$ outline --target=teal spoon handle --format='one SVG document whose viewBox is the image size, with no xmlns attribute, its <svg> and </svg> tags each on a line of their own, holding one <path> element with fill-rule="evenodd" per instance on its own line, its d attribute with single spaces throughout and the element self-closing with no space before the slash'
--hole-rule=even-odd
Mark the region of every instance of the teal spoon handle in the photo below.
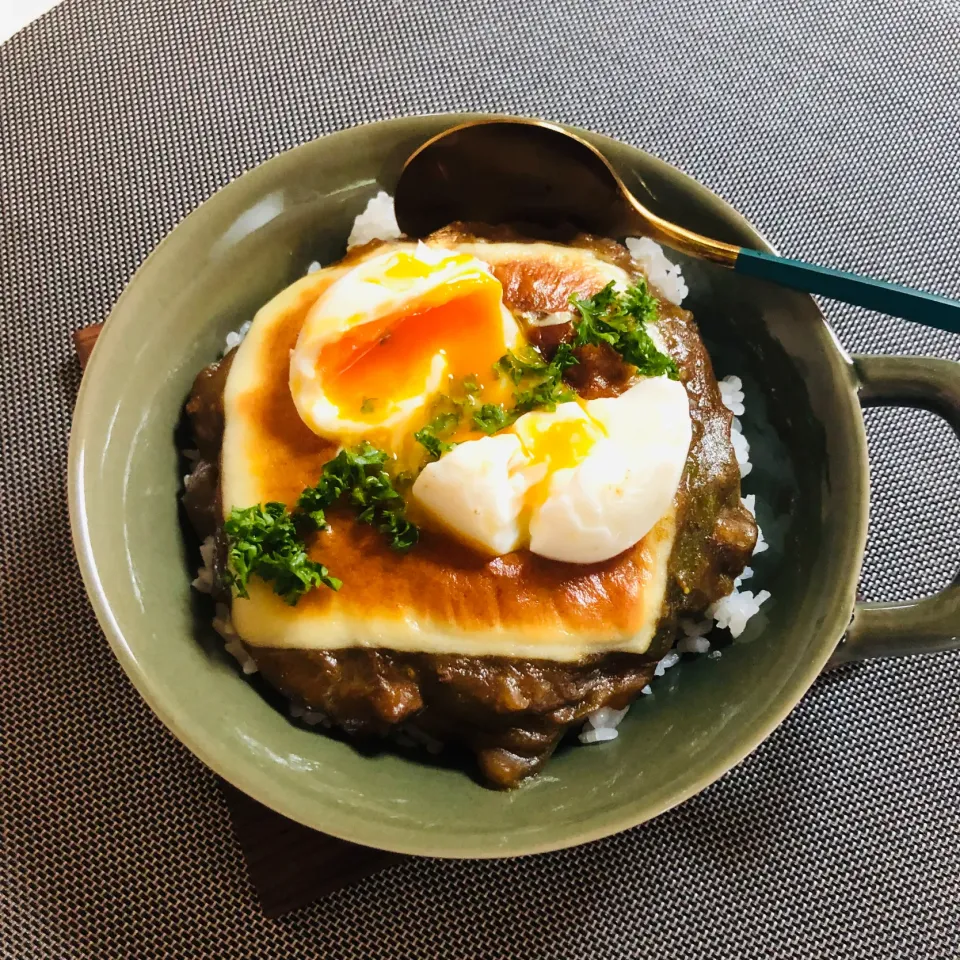
<svg viewBox="0 0 960 960">
<path fill-rule="evenodd" d="M 899 285 L 858 276 L 853 274 L 745 248 L 740 250 L 733 267 L 735 272 L 773 282 L 779 285 L 870 309 L 882 313 L 903 318 L 955 333 L 960 333 L 960 302 L 941 296 L 923 292 Z"/>
</svg>

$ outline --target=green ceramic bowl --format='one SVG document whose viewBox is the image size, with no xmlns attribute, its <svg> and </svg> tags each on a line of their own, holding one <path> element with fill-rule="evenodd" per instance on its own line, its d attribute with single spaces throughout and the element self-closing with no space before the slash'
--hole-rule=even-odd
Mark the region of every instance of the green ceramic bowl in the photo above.
<svg viewBox="0 0 960 960">
<path fill-rule="evenodd" d="M 656 816 L 706 787 L 753 750 L 789 713 L 839 647 L 839 658 L 946 646 L 960 629 L 958 589 L 919 603 L 890 607 L 857 607 L 855 589 L 865 544 L 868 500 L 867 455 L 859 400 L 918 403 L 960 420 L 960 365 L 944 361 L 888 357 L 851 359 L 842 351 L 811 298 L 743 279 L 705 263 L 684 261 L 690 299 L 720 375 L 738 373 L 746 385 L 748 413 L 743 419 L 756 464 L 744 487 L 759 496 L 759 519 L 772 548 L 757 559 L 755 584 L 774 593 L 742 638 L 718 659 L 693 659 L 670 671 L 634 706 L 612 743 L 561 749 L 539 778 L 511 793 L 483 789 L 463 770 L 389 752 L 366 756 L 345 742 L 292 725 L 266 691 L 242 677 L 209 626 L 210 608 L 188 585 L 197 559 L 185 544 L 176 506 L 181 479 L 173 433 L 195 373 L 218 354 L 226 335 L 315 260 L 328 262 L 341 256 L 351 221 L 378 188 L 392 189 L 404 158 L 425 139 L 469 116 L 449 115 L 394 120 L 351 129 L 298 147 L 271 160 L 226 187 L 184 220 L 144 263 L 116 305 L 95 350 L 78 398 L 70 446 L 69 495 L 75 546 L 90 598 L 110 644 L 138 690 L 171 731 L 213 770 L 266 805 L 302 823 L 348 840 L 410 854 L 456 857 L 510 856 L 565 847 L 614 833 Z M 697 183 L 650 155 L 603 137 L 579 131 L 607 154 L 631 188 L 657 213 L 718 239 L 769 250 L 769 246 L 739 214 Z"/>
</svg>

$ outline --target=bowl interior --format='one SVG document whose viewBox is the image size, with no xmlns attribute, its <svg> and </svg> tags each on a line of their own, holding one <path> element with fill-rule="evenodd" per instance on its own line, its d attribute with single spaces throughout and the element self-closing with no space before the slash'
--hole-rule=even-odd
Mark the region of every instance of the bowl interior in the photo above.
<svg viewBox="0 0 960 960">
<path fill-rule="evenodd" d="M 206 763 L 237 786 L 290 817 L 352 841 L 412 853 L 447 856 L 513 855 L 571 845 L 639 823 L 693 794 L 745 756 L 790 710 L 821 669 L 849 619 L 864 539 L 866 503 L 865 440 L 848 367 L 811 299 L 737 277 L 713 265 L 683 261 L 693 308 L 720 376 L 736 372 L 746 385 L 747 413 L 743 420 L 755 465 L 743 488 L 758 495 L 760 523 L 772 548 L 756 560 L 754 584 L 774 594 L 740 639 L 717 658 L 689 660 L 669 672 L 631 710 L 616 741 L 594 746 L 562 748 L 541 776 L 512 794 L 485 790 L 459 767 L 388 752 L 363 754 L 346 742 L 291 724 L 269 692 L 243 678 L 209 626 L 211 609 L 188 585 L 198 560 L 182 533 L 176 502 L 183 478 L 173 434 L 195 373 L 220 352 L 225 336 L 314 261 L 328 262 L 340 256 L 351 221 L 378 187 L 390 188 L 411 148 L 463 116 L 403 119 L 361 127 L 297 147 L 238 179 L 186 219 L 147 260 L 116 305 L 84 379 L 71 438 L 70 491 L 75 540 L 87 587 L 108 638 L 139 691 L 173 732 Z M 642 198 L 656 211 L 717 238 L 757 246 L 763 242 L 738 215 L 695 182 L 640 151 L 591 134 Z"/>
</svg>

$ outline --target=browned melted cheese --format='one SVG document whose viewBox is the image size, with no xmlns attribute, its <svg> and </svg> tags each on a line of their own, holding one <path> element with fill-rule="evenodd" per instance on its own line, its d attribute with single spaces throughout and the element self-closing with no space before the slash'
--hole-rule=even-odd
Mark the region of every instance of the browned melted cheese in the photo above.
<svg viewBox="0 0 960 960">
<path fill-rule="evenodd" d="M 394 553 L 379 533 L 355 520 L 348 511 L 329 511 L 330 529 L 314 536 L 309 553 L 344 582 L 341 591 L 314 590 L 290 608 L 256 577 L 250 584 L 250 599 L 233 601 L 233 624 L 249 646 L 326 650 L 351 647 L 389 648 L 393 650 L 570 661 L 608 651 L 645 652 L 654 636 L 666 595 L 668 563 L 675 536 L 675 513 L 671 510 L 640 543 L 609 561 L 591 565 L 560 564 L 523 551 L 487 560 L 441 534 L 423 531 L 420 543 L 407 554 Z M 288 384 L 289 358 L 306 315 L 324 288 L 346 269 L 336 265 L 300 280 L 262 308 L 234 359 L 225 391 L 225 428 L 221 467 L 224 510 L 275 500 L 294 505 L 301 491 L 317 481 L 324 463 L 337 453 L 336 445 L 313 434 L 297 415 Z M 503 285 L 505 303 L 514 310 L 564 310 L 571 293 L 593 294 L 611 279 L 627 279 L 627 273 L 588 250 L 533 243 L 446 242 L 440 244 L 472 253 L 490 264 Z"/>
</svg>

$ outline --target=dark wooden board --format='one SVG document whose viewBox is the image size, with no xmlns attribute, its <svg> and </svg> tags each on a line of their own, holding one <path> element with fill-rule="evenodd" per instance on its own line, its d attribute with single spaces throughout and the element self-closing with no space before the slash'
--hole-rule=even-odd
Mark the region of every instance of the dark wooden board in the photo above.
<svg viewBox="0 0 960 960">
<path fill-rule="evenodd" d="M 250 877 L 265 914 L 271 917 L 279 916 L 353 883 L 401 860 L 402 856 L 347 842 L 307 828 L 267 808 L 221 779 L 220 786 L 228 807 L 236 836 L 246 860 Z"/>
<path fill-rule="evenodd" d="M 101 322 L 80 329 L 74 332 L 73 337 L 75 349 L 78 357 L 81 370 L 85 370 L 94 346 L 103 326 Z"/>
<path fill-rule="evenodd" d="M 270 917 L 276 917 L 304 905 L 401 860 L 401 856 L 350 843 L 310 829 L 267 808 L 226 782 L 218 778 L 231 818 L 235 834 L 244 856 L 252 883 L 265 914 Z M 73 338 L 81 369 L 85 369 L 103 324 L 95 324 L 76 331 Z"/>
</svg>

